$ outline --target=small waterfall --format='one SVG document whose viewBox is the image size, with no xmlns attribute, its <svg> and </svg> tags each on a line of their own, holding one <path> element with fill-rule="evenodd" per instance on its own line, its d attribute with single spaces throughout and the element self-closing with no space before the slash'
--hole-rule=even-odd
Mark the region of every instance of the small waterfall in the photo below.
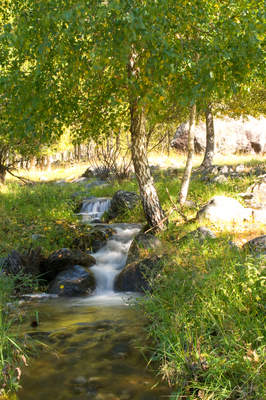
<svg viewBox="0 0 266 400">
<path fill-rule="evenodd" d="M 91 198 L 93 199 L 88 199 L 83 201 L 82 207 L 80 213 L 79 213 L 82 217 L 82 221 L 85 222 L 91 222 L 95 220 L 100 220 L 103 214 L 109 209 L 111 201 L 111 199 L 107 198 Z"/>
<path fill-rule="evenodd" d="M 124 267 L 126 263 L 128 251 L 132 241 L 135 236 L 140 230 L 140 225 L 136 224 L 114 224 L 110 225 L 116 232 L 103 248 L 96 252 L 93 256 L 96 260 L 96 265 L 91 268 L 91 270 L 95 276 L 97 284 L 95 294 L 96 298 L 100 296 L 101 298 L 111 297 L 115 295 L 113 288 L 115 278 Z"/>
</svg>

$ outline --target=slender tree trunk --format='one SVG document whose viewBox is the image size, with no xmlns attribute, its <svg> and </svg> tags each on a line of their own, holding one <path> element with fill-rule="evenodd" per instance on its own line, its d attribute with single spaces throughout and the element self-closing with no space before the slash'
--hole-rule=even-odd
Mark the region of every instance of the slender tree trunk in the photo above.
<svg viewBox="0 0 266 400">
<path fill-rule="evenodd" d="M 184 172 L 180 191 L 179 198 L 179 202 L 181 206 L 183 206 L 185 202 L 187 197 L 190 180 L 191 175 L 193 158 L 194 152 L 194 137 L 195 133 L 194 126 L 195 128 L 196 110 L 196 106 L 195 104 L 191 107 L 189 125 L 187 150 L 188 152 L 186 164 Z"/>
<path fill-rule="evenodd" d="M 5 183 L 5 179 L 7 170 L 6 170 L 5 166 L 0 164 L 0 184 L 4 184 Z"/>
<path fill-rule="evenodd" d="M 131 134 L 131 146 L 132 158 L 137 179 L 140 191 L 140 194 L 145 215 L 148 225 L 152 227 L 156 230 L 161 230 L 165 228 L 166 224 L 164 212 L 161 207 L 149 166 L 147 155 L 147 141 L 145 131 L 145 118 L 143 110 L 139 105 L 137 101 L 130 104 L 131 124 L 130 130 Z"/>
<path fill-rule="evenodd" d="M 206 146 L 204 158 L 200 168 L 206 168 L 211 166 L 213 162 L 214 155 L 215 149 L 215 139 L 214 124 L 212 110 L 211 105 L 209 104 L 206 109 L 205 113 L 206 123 Z"/>
</svg>

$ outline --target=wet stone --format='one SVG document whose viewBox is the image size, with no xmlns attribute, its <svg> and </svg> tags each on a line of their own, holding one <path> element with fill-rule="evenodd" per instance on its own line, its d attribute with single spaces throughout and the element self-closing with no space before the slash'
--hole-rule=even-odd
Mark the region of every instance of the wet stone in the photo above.
<svg viewBox="0 0 266 400">
<path fill-rule="evenodd" d="M 130 352 L 130 346 L 126 343 L 122 343 L 114 345 L 112 349 L 111 348 L 111 353 L 115 356 L 119 358 L 124 356 L 128 353 Z"/>
<path fill-rule="evenodd" d="M 74 384 L 83 385 L 87 383 L 89 381 L 83 376 L 80 376 L 76 377 L 73 381 Z"/>
</svg>

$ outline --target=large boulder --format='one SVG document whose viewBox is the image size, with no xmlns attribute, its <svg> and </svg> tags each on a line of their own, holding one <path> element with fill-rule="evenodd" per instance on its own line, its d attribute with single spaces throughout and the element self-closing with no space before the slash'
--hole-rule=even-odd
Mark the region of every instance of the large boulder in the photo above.
<svg viewBox="0 0 266 400">
<path fill-rule="evenodd" d="M 263 236 L 256 237 L 244 244 L 243 249 L 247 249 L 251 251 L 253 253 L 266 255 L 266 235 L 261 235 Z"/>
<path fill-rule="evenodd" d="M 114 195 L 111 201 L 111 204 L 109 209 L 107 213 L 106 220 L 108 221 L 115 218 L 120 215 L 124 213 L 125 211 L 129 209 L 130 210 L 134 208 L 138 205 L 140 201 L 140 197 L 137 193 L 120 190 L 114 194 Z"/>
<path fill-rule="evenodd" d="M 21 253 L 15 250 L 12 250 L 5 259 L 2 260 L 2 268 L 5 273 L 9 275 L 15 275 L 19 273 L 29 274 L 34 276 L 38 276 L 41 272 L 41 266 L 44 260 L 44 258 L 41 252 L 41 248 L 39 247 L 35 249 L 31 248 Z"/>
<path fill-rule="evenodd" d="M 72 250 L 67 248 L 63 248 L 56 251 L 49 255 L 48 259 L 42 264 L 42 268 L 43 278 L 49 281 L 53 280 L 57 275 L 58 273 L 76 265 L 84 266 L 85 267 L 89 267 L 95 264 L 96 260 L 91 255 L 86 252 L 81 251 L 76 249 L 77 250 Z"/>
<path fill-rule="evenodd" d="M 127 264 L 137 260 L 141 257 L 141 251 L 144 250 L 151 250 L 157 248 L 161 246 L 161 241 L 155 236 L 150 233 L 146 233 L 140 232 L 135 237 L 131 244 L 128 254 L 127 260 Z"/>
<path fill-rule="evenodd" d="M 200 220 L 208 219 L 212 222 L 240 222 L 252 218 L 252 209 L 243 207 L 238 201 L 232 198 L 224 196 L 214 196 L 197 214 L 197 218 Z"/>
<path fill-rule="evenodd" d="M 171 142 L 171 146 L 180 152 L 185 152 L 187 149 L 188 138 L 189 122 L 185 122 L 180 125 L 177 129 L 175 133 L 175 135 L 172 141 Z M 203 133 L 201 128 L 197 125 L 195 128 L 195 135 L 194 139 L 195 153 L 199 153 L 203 152 L 206 146 L 206 141 L 205 136 L 207 135 Z"/>
<path fill-rule="evenodd" d="M 74 265 L 74 266 L 66 270 L 59 273 L 56 277 L 51 283 L 48 290 L 49 294 L 55 294 L 61 296 L 76 296 L 87 295 L 92 293 L 96 286 L 95 279 L 92 272 L 86 269 L 79 265 Z"/>
<path fill-rule="evenodd" d="M 151 290 L 150 279 L 156 275 L 160 269 L 160 257 L 156 256 L 152 256 L 154 257 L 144 259 L 140 261 L 136 261 L 129 264 L 125 267 L 115 279 L 114 287 L 114 291 L 125 292 L 129 291 L 142 292 Z"/>
<path fill-rule="evenodd" d="M 215 144 L 216 152 L 222 154 L 249 153 L 257 153 L 264 154 L 266 151 L 266 137 L 264 133 L 265 129 L 265 118 L 256 119 L 251 117 L 244 119 L 239 119 L 237 120 L 226 117 L 224 118 L 215 118 Z M 179 126 L 171 143 L 172 146 L 179 151 L 186 151 L 187 146 L 188 124 L 187 122 Z M 206 128 L 205 121 L 200 121 L 195 128 L 195 148 L 196 152 L 202 152 L 205 150 L 206 142 Z"/>
</svg>

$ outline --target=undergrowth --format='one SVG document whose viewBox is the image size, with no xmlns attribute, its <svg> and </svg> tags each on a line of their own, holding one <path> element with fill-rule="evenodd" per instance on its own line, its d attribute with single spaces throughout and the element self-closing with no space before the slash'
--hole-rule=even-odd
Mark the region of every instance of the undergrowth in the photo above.
<svg viewBox="0 0 266 400">
<path fill-rule="evenodd" d="M 263 298 L 264 296 L 263 259 L 238 250 L 230 245 L 227 238 L 206 240 L 202 243 L 192 238 L 189 238 L 177 247 L 168 246 L 167 254 L 164 258 L 164 267 L 154 284 L 152 294 L 145 297 L 141 305 L 150 321 L 149 334 L 154 339 L 154 344 L 152 360 L 160 361 L 160 372 L 173 388 L 172 399 L 235 400 L 258 400 L 263 398 L 264 388 L 263 370 L 265 361 L 264 314 Z"/>
<path fill-rule="evenodd" d="M 11 393 L 16 391 L 20 386 L 21 368 L 27 364 L 29 349 L 29 340 L 25 336 L 21 335 L 19 328 L 22 321 L 22 315 L 16 296 L 17 293 L 23 293 L 24 288 L 28 289 L 36 284 L 31 276 L 19 274 L 15 276 L 8 276 L 0 270 L 0 398 L 4 398 Z"/>
</svg>

